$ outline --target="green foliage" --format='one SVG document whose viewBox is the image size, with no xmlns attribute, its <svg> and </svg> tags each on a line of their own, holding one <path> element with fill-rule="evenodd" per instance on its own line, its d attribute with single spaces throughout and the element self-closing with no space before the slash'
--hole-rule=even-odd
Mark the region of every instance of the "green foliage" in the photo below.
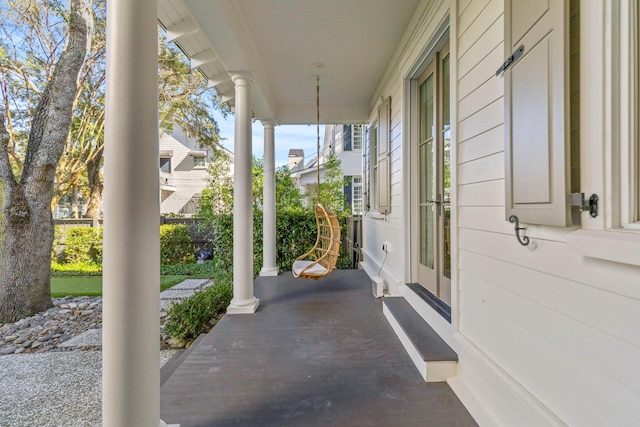
<svg viewBox="0 0 640 427">
<path fill-rule="evenodd" d="M 161 128 L 171 131 L 174 123 L 182 127 L 203 146 L 215 148 L 220 141 L 218 125 L 212 113 L 216 109 L 226 115 L 229 109 L 222 109 L 218 103 L 218 96 L 215 91 L 209 88 L 207 79 L 200 73 L 192 69 L 189 60 L 179 48 L 173 43 L 168 42 L 165 31 L 160 28 L 158 41 L 159 85 L 159 116 Z"/>
<path fill-rule="evenodd" d="M 76 228 L 68 228 L 63 237 L 59 228 L 55 236 L 64 241 L 64 247 L 58 256 L 57 261 L 72 264 L 80 264 L 84 263 L 91 264 L 102 264 L 102 242 L 103 228 L 78 227 Z"/>
<path fill-rule="evenodd" d="M 284 165 L 276 169 L 276 212 L 293 211 L 303 211 L 302 198 L 302 194 L 295 184 L 291 177 L 288 166 Z"/>
<path fill-rule="evenodd" d="M 213 160 L 208 166 L 207 187 L 202 193 L 198 216 L 205 218 L 211 218 L 216 215 L 233 213 L 233 181 L 230 173 L 231 159 L 229 153 L 225 150 L 218 148 L 214 149 Z"/>
<path fill-rule="evenodd" d="M 161 264 L 168 264 L 193 263 L 195 259 L 191 244 L 191 237 L 189 232 L 189 228 L 185 225 L 179 224 L 162 224 L 160 228 L 161 258 Z"/>
<path fill-rule="evenodd" d="M 350 216 L 350 209 L 346 202 L 346 196 L 343 188 L 344 184 L 343 173 L 341 167 L 341 162 L 333 150 L 331 150 L 324 165 L 325 171 L 322 181 L 317 189 L 318 193 L 319 201 L 323 206 L 336 215 L 340 215 L 347 212 Z"/>
<path fill-rule="evenodd" d="M 202 264 L 194 263 L 172 264 L 165 264 L 161 265 L 161 275 L 182 275 L 191 276 L 191 278 L 212 278 L 216 268 L 216 262 L 212 261 L 207 261 Z"/>
<path fill-rule="evenodd" d="M 51 268 L 51 276 L 102 276 L 102 265 L 91 262 L 81 262 L 69 264 L 67 263 L 59 263 L 53 260 Z"/>
<path fill-rule="evenodd" d="M 314 211 L 301 209 L 278 212 L 276 219 L 276 263 L 281 271 L 290 271 L 294 260 L 312 248 L 316 241 L 317 235 L 317 229 Z M 233 215 L 218 215 L 212 221 L 215 229 L 214 250 L 214 259 L 224 265 L 233 265 Z M 262 266 L 263 235 L 262 222 L 262 215 L 261 211 L 256 211 L 253 218 L 254 256 L 253 275 L 257 276 Z M 341 255 L 336 264 L 338 268 L 351 268 L 351 263 L 343 247 L 341 247 Z M 344 212 L 337 216 L 341 224 L 343 238 L 346 232 L 346 220 L 348 213 Z"/>
<path fill-rule="evenodd" d="M 181 340 L 190 341 L 196 338 L 214 324 L 217 318 L 223 314 L 232 299 L 232 284 L 231 273 L 220 271 L 215 278 L 215 284 L 195 293 L 194 295 L 172 306 L 167 319 L 164 330 L 170 337 Z"/>
<path fill-rule="evenodd" d="M 203 192 L 198 216 L 211 219 L 218 215 L 229 214 L 233 213 L 233 180 L 229 173 L 230 167 L 230 158 L 224 153 L 216 155 L 208 170 L 207 187 Z M 288 210 L 302 210 L 302 195 L 291 178 L 287 165 L 275 170 L 276 186 L 276 208 L 278 212 Z M 264 170 L 263 160 L 254 157 L 252 161 L 252 197 L 254 210 L 261 210 L 263 206 Z"/>
</svg>

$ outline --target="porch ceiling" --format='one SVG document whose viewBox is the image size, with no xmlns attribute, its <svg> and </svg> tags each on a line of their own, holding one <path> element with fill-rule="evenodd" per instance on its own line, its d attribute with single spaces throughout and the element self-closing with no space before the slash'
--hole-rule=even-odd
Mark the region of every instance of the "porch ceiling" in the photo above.
<svg viewBox="0 0 640 427">
<path fill-rule="evenodd" d="M 200 69 L 224 98 L 233 105 L 234 86 L 228 75 L 239 73 L 249 73 L 255 81 L 252 91 L 252 108 L 257 119 L 273 120 L 280 124 L 299 124 L 316 123 L 315 75 L 320 74 L 321 96 L 321 123 L 361 123 L 367 121 L 377 88 L 421 0 L 218 0 L 158 0 L 158 20 L 168 31 L 169 39 L 175 41 L 192 60 L 192 66 Z M 318 63 L 325 65 L 320 70 L 313 66 Z"/>
</svg>

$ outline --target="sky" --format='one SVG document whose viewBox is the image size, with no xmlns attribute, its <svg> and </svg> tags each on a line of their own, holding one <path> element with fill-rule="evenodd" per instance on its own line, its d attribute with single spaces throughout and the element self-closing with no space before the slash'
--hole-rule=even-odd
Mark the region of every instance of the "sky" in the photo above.
<svg viewBox="0 0 640 427">
<path fill-rule="evenodd" d="M 275 127 L 275 157 L 276 167 L 286 165 L 288 161 L 288 154 L 290 149 L 304 149 L 305 163 L 316 157 L 317 147 L 317 140 L 316 125 L 283 125 Z M 230 114 L 225 118 L 216 110 L 213 115 L 218 124 L 223 146 L 233 152 L 234 150 L 234 116 Z M 263 158 L 264 148 L 264 131 L 261 121 L 255 121 L 252 127 L 252 151 L 254 156 L 258 158 Z M 320 130 L 321 144 L 324 137 L 324 125 L 320 125 Z"/>
</svg>

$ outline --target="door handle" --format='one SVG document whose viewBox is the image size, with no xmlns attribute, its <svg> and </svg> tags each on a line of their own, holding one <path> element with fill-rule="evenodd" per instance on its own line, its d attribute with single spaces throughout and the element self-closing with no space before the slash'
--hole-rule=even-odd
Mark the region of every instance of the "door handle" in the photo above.
<svg viewBox="0 0 640 427">
<path fill-rule="evenodd" d="M 428 200 L 425 202 L 430 203 L 438 204 L 438 205 L 442 203 L 440 200 Z"/>
</svg>

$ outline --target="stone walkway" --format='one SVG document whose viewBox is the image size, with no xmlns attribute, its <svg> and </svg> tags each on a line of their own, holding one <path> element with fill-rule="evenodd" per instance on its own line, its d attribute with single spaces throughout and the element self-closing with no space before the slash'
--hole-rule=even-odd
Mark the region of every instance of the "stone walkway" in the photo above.
<svg viewBox="0 0 640 427">
<path fill-rule="evenodd" d="M 101 426 L 101 419 L 102 355 L 101 351 L 102 298 L 81 297 L 77 298 L 68 297 L 54 300 L 55 307 L 37 315 L 12 324 L 0 325 L 0 426 Z M 161 317 L 165 317 L 168 306 L 212 284 L 211 280 L 189 279 L 161 293 Z M 162 350 L 161 355 L 162 365 L 176 354 L 176 350 Z"/>
</svg>

